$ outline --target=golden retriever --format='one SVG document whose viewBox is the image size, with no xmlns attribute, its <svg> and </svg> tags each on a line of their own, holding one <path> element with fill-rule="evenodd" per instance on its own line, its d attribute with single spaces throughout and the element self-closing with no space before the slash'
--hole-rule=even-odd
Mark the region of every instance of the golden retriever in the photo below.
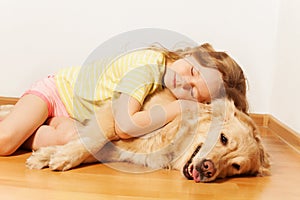
<svg viewBox="0 0 300 200">
<path fill-rule="evenodd" d="M 89 163 L 98 161 L 105 162 L 129 162 L 134 164 L 141 165 L 154 169 L 170 168 L 181 171 L 186 178 L 192 179 L 196 182 L 210 182 L 220 178 L 236 175 L 268 175 L 270 166 L 267 154 L 262 145 L 258 129 L 250 117 L 237 109 L 232 102 L 226 99 L 214 100 L 211 104 L 200 104 L 199 109 L 192 112 L 186 112 L 162 128 L 142 137 L 125 140 L 119 140 L 113 141 L 115 137 L 111 103 L 108 103 L 100 108 L 96 115 L 87 125 L 80 127 L 80 137 L 72 141 L 65 145 L 45 147 L 33 152 L 26 162 L 27 167 L 31 169 L 41 169 L 48 166 L 53 170 L 67 170 L 83 163 Z M 157 93 L 148 99 L 144 107 L 146 109 L 158 103 L 161 104 L 174 100 L 167 89 Z M 210 149 L 205 152 L 200 151 L 207 137 L 209 140 L 211 132 L 217 133 L 218 138 Z"/>
</svg>

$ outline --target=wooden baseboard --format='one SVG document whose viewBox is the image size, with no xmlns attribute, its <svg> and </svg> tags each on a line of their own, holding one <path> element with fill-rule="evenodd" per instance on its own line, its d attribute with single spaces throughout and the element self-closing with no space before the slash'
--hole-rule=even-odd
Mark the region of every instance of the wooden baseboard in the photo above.
<svg viewBox="0 0 300 200">
<path fill-rule="evenodd" d="M 257 125 L 257 126 L 267 128 L 275 135 L 277 136 L 283 141 L 299 153 L 300 153 L 300 134 L 290 128 L 286 125 L 281 122 L 273 116 L 268 114 L 250 114 L 251 118 L 254 120 Z"/>
<path fill-rule="evenodd" d="M 9 97 L 1 97 L 0 95 L 0 105 L 3 105 L 8 104 L 13 105 L 17 102 L 19 98 Z"/>
<path fill-rule="evenodd" d="M 257 114 L 253 113 L 249 115 L 251 116 L 251 117 L 259 127 L 264 127 L 269 129 L 283 141 L 285 142 L 299 153 L 300 153 L 300 134 L 297 133 L 271 115 L 267 114 Z M 1 97 L 0 95 L 0 105 L 9 104 L 14 105 L 18 100 L 18 98 L 8 97 Z"/>
<path fill-rule="evenodd" d="M 251 113 L 250 116 L 255 122 L 257 126 L 262 127 L 263 127 L 267 128 L 268 124 L 268 115 L 264 114 L 259 114 Z"/>
<path fill-rule="evenodd" d="M 274 133 L 283 141 L 285 142 L 295 150 L 299 153 L 300 153 L 300 134 L 296 132 L 281 122 L 273 116 L 272 115 L 268 115 L 268 128 Z"/>
</svg>

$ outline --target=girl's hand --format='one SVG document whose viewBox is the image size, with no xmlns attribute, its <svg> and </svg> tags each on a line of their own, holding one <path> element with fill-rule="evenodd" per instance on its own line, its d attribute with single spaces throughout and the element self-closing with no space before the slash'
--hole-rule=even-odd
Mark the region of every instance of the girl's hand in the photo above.
<svg viewBox="0 0 300 200">
<path fill-rule="evenodd" d="M 196 112 L 206 105 L 195 101 L 187 100 L 176 100 L 172 102 L 165 105 L 157 105 L 152 107 L 148 110 L 141 111 L 141 104 L 137 100 L 130 96 L 126 94 L 121 94 L 119 98 L 114 101 L 113 106 L 113 111 L 115 122 L 115 130 L 117 135 L 122 139 L 126 139 L 134 137 L 138 137 L 146 134 L 163 126 L 174 119 L 177 116 L 184 112 L 189 112 L 191 111 Z"/>
<path fill-rule="evenodd" d="M 152 107 L 148 110 L 141 111 L 141 104 L 137 100 L 130 96 L 126 94 L 122 93 L 118 99 L 113 102 L 113 111 L 115 122 L 115 130 L 117 135 L 122 139 L 126 139 L 134 137 L 138 137 L 146 134 L 163 126 L 175 118 L 179 114 L 181 113 L 180 106 L 177 101 L 172 102 L 166 105 L 156 105 Z"/>
</svg>

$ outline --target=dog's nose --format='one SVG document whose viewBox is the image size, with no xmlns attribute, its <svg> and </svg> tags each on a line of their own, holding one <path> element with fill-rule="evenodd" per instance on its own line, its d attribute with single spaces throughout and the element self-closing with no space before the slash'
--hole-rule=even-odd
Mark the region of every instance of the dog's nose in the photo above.
<svg viewBox="0 0 300 200">
<path fill-rule="evenodd" d="M 216 170 L 214 166 L 214 163 L 210 160 L 203 160 L 200 164 L 196 166 L 197 171 L 200 173 L 200 176 L 208 178 L 210 178 L 214 176 L 216 172 Z"/>
</svg>

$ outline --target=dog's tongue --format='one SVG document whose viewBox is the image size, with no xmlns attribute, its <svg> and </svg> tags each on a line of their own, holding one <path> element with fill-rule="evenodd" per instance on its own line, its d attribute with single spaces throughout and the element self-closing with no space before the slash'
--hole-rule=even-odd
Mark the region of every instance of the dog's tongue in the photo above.
<svg viewBox="0 0 300 200">
<path fill-rule="evenodd" d="M 200 173 L 195 169 L 193 169 L 192 174 L 193 178 L 196 183 L 199 183 L 200 181 Z"/>
</svg>

